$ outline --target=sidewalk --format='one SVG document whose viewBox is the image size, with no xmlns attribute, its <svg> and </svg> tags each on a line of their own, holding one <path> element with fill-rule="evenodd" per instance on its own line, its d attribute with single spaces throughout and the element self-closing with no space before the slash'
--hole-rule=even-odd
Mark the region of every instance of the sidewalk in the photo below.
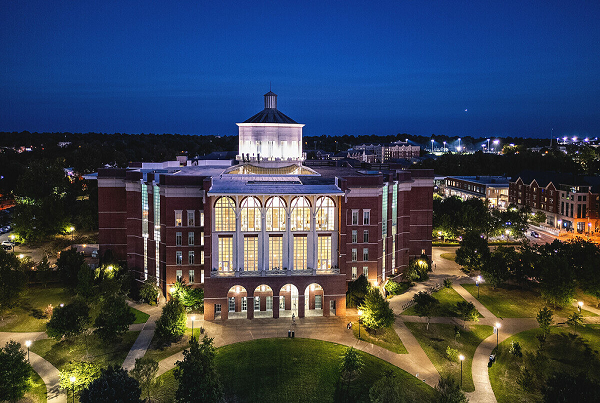
<svg viewBox="0 0 600 403">
<path fill-rule="evenodd" d="M 146 323 L 131 325 L 129 330 L 139 330 L 140 333 L 130 350 L 122 365 L 125 370 L 129 371 L 134 368 L 136 359 L 141 358 L 144 356 L 153 338 L 156 327 L 156 322 L 159 318 L 162 312 L 163 303 L 156 306 L 152 306 L 145 304 L 128 301 L 127 302 L 129 306 L 141 311 L 150 315 Z"/>
</svg>

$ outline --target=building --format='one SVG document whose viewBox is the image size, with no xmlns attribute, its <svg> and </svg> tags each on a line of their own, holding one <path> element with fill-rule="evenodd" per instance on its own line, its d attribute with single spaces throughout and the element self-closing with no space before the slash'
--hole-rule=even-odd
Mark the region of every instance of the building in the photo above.
<svg viewBox="0 0 600 403">
<path fill-rule="evenodd" d="M 450 176 L 445 179 L 445 186 L 444 193 L 445 197 L 456 196 L 465 199 L 476 197 L 484 201 L 488 201 L 490 208 L 507 209 L 509 198 L 509 179 L 501 176 Z"/>
<path fill-rule="evenodd" d="M 265 94 L 265 109 L 239 125 L 239 152 L 235 161 L 189 160 L 184 167 L 179 161 L 135 164 L 126 169 L 100 169 L 98 175 L 99 199 L 99 240 L 101 256 L 109 249 L 135 273 L 139 282 L 153 275 L 165 295 L 177 279 L 205 289 L 205 320 L 215 319 L 320 315 L 345 315 L 347 283 L 363 273 L 373 285 L 380 285 L 406 268 L 411 258 L 431 253 L 433 170 L 368 171 L 350 167 L 324 166 L 309 167 L 302 164 L 305 157 L 302 147 L 302 126 L 277 110 L 277 96 L 271 92 Z"/>
<path fill-rule="evenodd" d="M 522 172 L 510 182 L 509 191 L 509 202 L 520 207 L 528 206 L 533 212 L 540 211 L 545 212 L 547 219 L 546 224 L 559 229 L 583 233 L 596 232 L 600 231 L 599 209 L 600 197 L 600 177 L 581 176 L 552 172 L 527 170 Z"/>
<path fill-rule="evenodd" d="M 342 156 L 355 159 L 369 163 L 383 163 L 393 160 L 419 158 L 420 154 L 420 146 L 416 145 L 411 145 L 407 142 L 397 141 L 392 143 L 383 145 L 377 144 L 366 144 L 358 145 L 347 151 Z"/>
</svg>

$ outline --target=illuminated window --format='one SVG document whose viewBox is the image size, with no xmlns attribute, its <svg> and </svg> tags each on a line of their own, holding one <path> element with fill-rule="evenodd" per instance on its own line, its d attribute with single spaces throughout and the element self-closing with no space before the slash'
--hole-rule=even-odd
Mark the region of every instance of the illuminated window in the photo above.
<svg viewBox="0 0 600 403">
<path fill-rule="evenodd" d="M 358 225 L 359 210 L 352 210 L 352 225 Z"/>
<path fill-rule="evenodd" d="M 176 251 L 176 264 L 178 265 L 182 265 L 182 252 L 180 251 Z"/>
<path fill-rule="evenodd" d="M 254 271 L 258 270 L 258 236 L 245 236 L 244 239 L 244 270 L 249 271 Z"/>
<path fill-rule="evenodd" d="M 324 231 L 334 231 L 335 207 L 333 200 L 329 197 L 320 197 L 317 201 L 316 206 L 317 210 L 316 223 L 316 229 Z"/>
<path fill-rule="evenodd" d="M 357 230 L 352 230 L 352 243 L 357 243 Z"/>
<path fill-rule="evenodd" d="M 282 294 L 279 298 L 279 309 L 281 310 L 285 310 L 285 296 L 283 295 Z"/>
<path fill-rule="evenodd" d="M 357 261 L 357 249 L 355 248 L 354 247 L 351 251 L 351 257 L 352 261 Z"/>
<path fill-rule="evenodd" d="M 266 205 L 267 209 L 266 214 L 266 231 L 286 231 L 286 218 L 285 203 L 283 199 L 279 197 L 273 197 L 268 200 Z"/>
<path fill-rule="evenodd" d="M 200 212 L 200 226 L 204 226 L 204 212 Z"/>
<path fill-rule="evenodd" d="M 174 243 L 178 246 L 182 245 L 182 233 L 180 232 L 176 232 L 176 243 Z"/>
<path fill-rule="evenodd" d="M 188 264 L 193 265 L 195 262 L 195 252 L 193 251 L 189 251 L 188 254 Z"/>
<path fill-rule="evenodd" d="M 204 231 L 202 231 L 200 235 L 201 235 L 200 238 L 200 245 L 203 246 L 204 246 Z"/>
<path fill-rule="evenodd" d="M 194 283 L 195 281 L 195 277 L 194 270 L 189 270 L 189 283 Z"/>
<path fill-rule="evenodd" d="M 255 296 L 254 299 L 254 310 L 256 311 L 260 311 L 260 296 Z"/>
<path fill-rule="evenodd" d="M 233 237 L 218 237 L 218 271 L 228 271 L 232 270 L 232 245 Z"/>
<path fill-rule="evenodd" d="M 188 245 L 194 245 L 195 243 L 195 233 L 193 232 L 188 232 Z"/>
<path fill-rule="evenodd" d="M 367 266 L 366 266 L 364 266 L 363 269 L 363 274 L 368 280 L 369 270 Z"/>
<path fill-rule="evenodd" d="M 226 197 L 220 197 L 215 204 L 215 231 L 236 231 L 235 205 L 233 199 Z"/>
<path fill-rule="evenodd" d="M 267 296 L 266 299 L 266 310 L 268 311 L 272 311 L 273 307 L 273 297 L 271 296 Z"/>
<path fill-rule="evenodd" d="M 307 236 L 294 236 L 293 255 L 293 265 L 294 263 L 293 270 L 305 270 L 307 267 Z"/>
<path fill-rule="evenodd" d="M 204 251 L 202 251 L 204 250 L 200 251 L 200 264 L 203 265 L 204 263 Z"/>
<path fill-rule="evenodd" d="M 363 213 L 363 225 L 370 225 L 370 210 L 364 210 Z"/>
<path fill-rule="evenodd" d="M 318 269 L 323 270 L 327 270 L 331 269 L 331 236 L 327 235 L 328 236 L 318 236 Z"/>
<path fill-rule="evenodd" d="M 308 201 L 305 197 L 298 197 L 292 200 L 291 207 L 291 231 L 310 231 L 310 205 Z"/>
<path fill-rule="evenodd" d="M 182 211 L 175 211 L 175 226 L 182 226 Z"/>
<path fill-rule="evenodd" d="M 194 211 L 187 211 L 187 218 L 188 226 L 195 226 L 195 216 Z"/>
<path fill-rule="evenodd" d="M 369 259 L 369 249 L 367 248 L 363 248 L 363 261 L 368 261 Z"/>
<path fill-rule="evenodd" d="M 182 270 L 176 270 L 176 282 L 181 282 L 182 278 Z"/>
<path fill-rule="evenodd" d="M 282 253 L 283 237 L 279 236 L 269 236 L 269 270 L 282 269 Z"/>
<path fill-rule="evenodd" d="M 261 205 L 258 199 L 254 197 L 248 197 L 244 199 L 241 205 L 241 231 L 261 231 L 261 216 L 260 209 Z"/>
<path fill-rule="evenodd" d="M 357 267 L 352 267 L 352 274 L 351 272 L 352 279 L 356 279 L 357 277 Z"/>
</svg>

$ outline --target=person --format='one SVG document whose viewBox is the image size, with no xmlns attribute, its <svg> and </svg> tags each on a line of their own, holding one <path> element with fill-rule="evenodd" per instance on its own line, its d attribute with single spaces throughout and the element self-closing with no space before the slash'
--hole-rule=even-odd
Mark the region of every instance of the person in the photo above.
<svg viewBox="0 0 600 403">
<path fill-rule="evenodd" d="M 292 317 L 292 323 L 295 324 L 295 315 L 293 312 Z"/>
</svg>

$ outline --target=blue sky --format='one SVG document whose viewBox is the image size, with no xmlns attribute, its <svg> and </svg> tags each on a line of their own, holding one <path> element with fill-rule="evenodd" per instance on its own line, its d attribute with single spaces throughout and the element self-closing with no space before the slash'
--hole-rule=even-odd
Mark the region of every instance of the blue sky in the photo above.
<svg viewBox="0 0 600 403">
<path fill-rule="evenodd" d="M 600 131 L 600 7 L 599 1 L 531 1 L 527 2 L 447 1 L 394 1 L 390 2 L 328 1 L 225 1 L 217 2 L 195 1 L 164 2 L 142 1 L 4 1 L 0 21 L 0 131 L 43 131 L 211 134 L 237 134 L 236 125 L 264 108 L 262 97 L 271 87 L 279 96 L 279 110 L 305 125 L 304 135 L 386 134 L 502 136 L 549 137 L 551 127 L 556 135 L 598 136 Z"/>
</svg>

